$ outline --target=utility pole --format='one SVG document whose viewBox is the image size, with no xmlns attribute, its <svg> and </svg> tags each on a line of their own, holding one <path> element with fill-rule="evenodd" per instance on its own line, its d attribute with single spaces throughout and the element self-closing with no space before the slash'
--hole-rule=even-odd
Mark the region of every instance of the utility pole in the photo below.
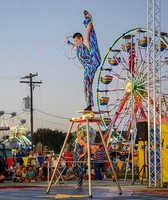
<svg viewBox="0 0 168 200">
<path fill-rule="evenodd" d="M 29 79 L 29 81 L 20 81 L 20 83 L 28 83 L 30 87 L 30 116 L 31 132 L 31 137 L 32 149 L 33 151 L 33 132 L 34 134 L 33 127 L 33 90 L 36 85 L 37 87 L 37 85 L 42 83 L 42 81 L 36 82 L 38 81 L 33 81 L 33 79 L 32 81 L 33 77 L 38 76 L 38 73 L 34 74 L 30 73 L 29 75 L 21 78 L 22 79 Z"/>
</svg>

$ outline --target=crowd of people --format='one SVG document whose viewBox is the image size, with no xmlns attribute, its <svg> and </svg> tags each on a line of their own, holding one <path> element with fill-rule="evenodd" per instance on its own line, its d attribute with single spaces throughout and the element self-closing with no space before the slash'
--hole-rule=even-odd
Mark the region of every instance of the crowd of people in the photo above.
<svg viewBox="0 0 168 200">
<path fill-rule="evenodd" d="M 7 168 L 3 174 L 5 179 L 6 180 L 10 180 L 14 182 L 30 182 L 32 183 L 38 181 L 45 181 L 43 180 L 49 181 L 51 178 L 55 167 L 58 160 L 58 155 L 53 153 L 49 154 L 39 155 L 33 151 L 30 151 L 28 155 L 24 152 L 22 148 L 20 148 L 17 153 L 13 157 L 11 165 Z M 62 180 L 72 180 L 76 179 L 78 184 L 77 185 L 78 189 L 82 188 L 83 179 L 88 179 L 88 169 L 87 152 L 84 160 L 76 160 L 74 149 L 71 149 L 69 145 L 67 145 L 63 153 L 58 169 L 57 173 L 56 173 L 53 181 L 57 180 L 61 171 L 62 175 Z M 103 145 L 99 144 L 97 149 L 93 154 L 92 151 L 90 156 L 91 168 L 91 178 L 95 180 L 95 179 L 99 179 L 99 180 L 107 178 L 107 171 L 110 166 Z M 117 167 L 122 168 L 116 163 L 124 163 L 126 156 L 124 157 L 123 155 L 117 154 L 113 151 L 111 153 L 109 149 L 110 156 L 114 166 L 116 170 Z"/>
<path fill-rule="evenodd" d="M 38 157 L 39 157 L 37 153 L 34 153 L 34 151 L 30 151 L 28 155 L 24 152 L 22 148 L 20 148 L 16 154 L 17 155 L 13 155 L 12 161 L 6 168 L 6 170 L 4 167 L 4 174 L 3 172 L 4 178 L 4 180 L 11 180 L 14 182 L 24 182 L 22 181 L 30 182 L 34 182 L 38 180 L 43 179 L 44 174 L 45 160 L 46 160 L 45 156 L 40 156 L 44 158 L 42 163 L 39 163 Z"/>
<path fill-rule="evenodd" d="M 54 154 L 53 152 L 49 154 L 40 155 L 36 152 L 30 151 L 28 155 L 27 152 L 24 152 L 23 148 L 20 148 L 15 155 L 14 154 L 10 165 L 8 162 L 8 167 L 3 174 L 3 177 L 1 175 L 1 179 L 4 177 L 7 180 L 11 180 L 14 182 L 34 182 L 42 180 L 47 180 L 47 181 L 51 180 L 53 172 L 58 161 L 58 155 Z M 77 132 L 76 131 L 77 136 L 75 146 L 71 146 L 67 144 L 65 148 L 57 169 L 56 173 L 53 180 L 55 183 L 58 179 L 62 178 L 62 180 L 72 180 L 77 179 L 77 187 L 78 189 L 82 188 L 83 182 L 83 178 L 88 179 L 88 165 L 87 146 L 83 144 L 84 141 L 85 131 L 84 127 L 79 126 Z M 110 167 L 105 150 L 101 143 L 96 145 L 94 153 L 91 148 L 90 162 L 91 164 L 91 178 L 94 179 L 99 179 L 99 180 L 107 178 L 107 171 Z M 123 164 L 127 156 L 124 152 L 120 154 L 119 152 L 114 150 L 111 145 L 107 147 L 112 162 L 115 169 L 119 169 L 121 174 Z"/>
<path fill-rule="evenodd" d="M 53 161 L 57 161 L 58 157 L 59 156 L 54 154 L 48 155 L 42 155 L 40 156 L 32 151 L 27 155 L 23 150 L 21 147 L 13 157 L 12 162 L 8 168 L 4 169 L 4 173 L 3 173 L 5 180 L 11 180 L 14 182 L 22 182 L 24 181 L 29 182 L 33 182 L 41 180 L 49 180 L 51 177 L 55 166 L 55 162 Z M 77 179 L 78 167 L 78 162 L 73 163 L 74 157 L 73 153 L 68 146 L 64 152 L 62 159 L 60 163 L 59 168 L 60 171 L 64 169 L 63 176 L 65 180 L 68 180 Z M 96 172 L 94 171 L 102 171 L 104 175 L 105 169 L 105 163 L 103 160 L 105 160 L 105 155 L 102 154 L 101 150 L 100 148 L 98 152 L 97 150 L 97 158 L 96 160 L 92 153 L 91 156 L 92 178 L 95 179 L 100 179 L 104 178 L 101 176 L 97 176 L 96 178 Z M 87 162 L 83 160 L 82 169 L 82 177 L 83 177 L 87 178 L 88 174 L 87 166 Z M 43 158 L 41 163 L 39 163 L 39 157 Z"/>
</svg>

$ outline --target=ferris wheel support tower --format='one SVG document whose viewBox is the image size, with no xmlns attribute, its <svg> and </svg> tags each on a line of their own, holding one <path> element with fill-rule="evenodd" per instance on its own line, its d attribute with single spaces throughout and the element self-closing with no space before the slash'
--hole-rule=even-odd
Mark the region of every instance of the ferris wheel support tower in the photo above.
<svg viewBox="0 0 168 200">
<path fill-rule="evenodd" d="M 160 0 L 147 0 L 147 23 L 148 35 L 148 39 L 151 40 L 148 46 L 148 65 L 147 63 L 148 69 L 148 131 L 148 164 L 149 169 L 148 186 L 151 187 L 162 187 L 162 171 L 161 141 L 161 87 L 161 74 L 160 70 L 161 62 L 161 55 L 160 50 L 161 46 L 160 41 Z M 153 101 L 150 100 L 153 99 Z"/>
</svg>

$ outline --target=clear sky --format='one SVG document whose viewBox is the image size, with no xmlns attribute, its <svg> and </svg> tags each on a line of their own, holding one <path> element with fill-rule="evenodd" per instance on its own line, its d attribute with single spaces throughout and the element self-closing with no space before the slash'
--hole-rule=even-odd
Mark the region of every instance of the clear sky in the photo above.
<svg viewBox="0 0 168 200">
<path fill-rule="evenodd" d="M 87 10 L 92 14 L 95 28 L 102 57 L 104 58 L 108 49 L 119 36 L 131 29 L 139 27 L 147 28 L 147 0 L 0 0 L 0 66 L 1 70 L 0 77 L 0 110 L 7 112 L 16 112 L 21 118 L 26 119 L 29 127 L 30 113 L 23 110 L 23 98 L 30 94 L 30 90 L 29 85 L 19 83 L 21 77 L 34 73 L 38 73 L 38 76 L 33 81 L 42 81 L 41 87 L 35 87 L 33 94 L 34 94 L 34 128 L 49 128 L 53 129 L 57 128 L 67 131 L 69 126 L 69 118 L 77 116 L 76 111 L 86 107 L 83 92 L 83 70 L 78 68 L 69 60 L 65 56 L 62 49 L 63 45 L 63 41 L 65 37 L 77 32 L 85 33 L 85 29 L 82 23 L 84 19 L 83 14 L 83 10 Z M 167 10 L 168 6 L 168 0 L 161 0 L 161 30 L 168 33 L 168 14 Z M 94 84 L 94 99 L 96 95 L 96 89 L 97 75 Z M 58 117 L 67 118 L 62 120 Z M 96 109 L 96 102 L 94 109 Z"/>
</svg>

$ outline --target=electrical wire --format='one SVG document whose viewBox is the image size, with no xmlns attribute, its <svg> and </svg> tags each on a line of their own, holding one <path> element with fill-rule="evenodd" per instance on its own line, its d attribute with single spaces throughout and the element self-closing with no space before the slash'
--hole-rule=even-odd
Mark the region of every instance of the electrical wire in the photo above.
<svg viewBox="0 0 168 200">
<path fill-rule="evenodd" d="M 41 121 L 45 122 L 58 125 L 68 126 L 68 125 L 60 123 L 50 121 L 42 119 L 44 120 Z M 37 120 L 42 120 L 36 117 L 34 118 Z"/>
<path fill-rule="evenodd" d="M 36 109 L 33 109 L 36 111 L 46 115 L 51 116 L 56 118 L 69 120 L 70 118 L 71 117 L 68 118 L 60 116 L 58 116 L 44 112 Z"/>
</svg>

